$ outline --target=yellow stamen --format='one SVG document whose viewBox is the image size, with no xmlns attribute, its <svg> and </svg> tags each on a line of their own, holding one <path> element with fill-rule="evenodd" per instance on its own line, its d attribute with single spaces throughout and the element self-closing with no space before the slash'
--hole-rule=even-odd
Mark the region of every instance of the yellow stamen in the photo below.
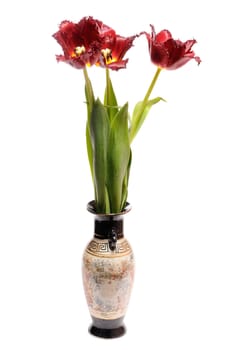
<svg viewBox="0 0 232 350">
<path fill-rule="evenodd" d="M 78 56 L 79 56 L 84 53 L 86 52 L 84 51 L 86 51 L 84 46 L 83 45 L 81 46 L 77 46 L 74 50 L 74 54 Z"/>
<path fill-rule="evenodd" d="M 113 62 L 112 52 L 111 49 L 107 48 L 106 49 L 102 49 L 101 51 L 102 55 L 105 60 L 106 64 L 109 64 Z"/>
</svg>

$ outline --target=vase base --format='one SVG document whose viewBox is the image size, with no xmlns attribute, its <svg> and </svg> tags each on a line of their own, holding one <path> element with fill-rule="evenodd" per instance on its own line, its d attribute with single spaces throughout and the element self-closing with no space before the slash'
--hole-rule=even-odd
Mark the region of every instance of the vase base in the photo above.
<svg viewBox="0 0 232 350">
<path fill-rule="evenodd" d="M 126 332 L 126 328 L 124 324 L 123 323 L 123 317 L 118 319 L 112 320 L 106 320 L 98 319 L 92 316 L 93 322 L 89 329 L 89 333 L 93 335 L 98 337 L 111 339 L 123 336 Z"/>
</svg>

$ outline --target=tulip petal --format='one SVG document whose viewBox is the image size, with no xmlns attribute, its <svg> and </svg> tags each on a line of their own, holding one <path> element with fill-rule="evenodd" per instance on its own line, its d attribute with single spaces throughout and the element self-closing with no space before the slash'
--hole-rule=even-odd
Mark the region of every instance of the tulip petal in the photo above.
<svg viewBox="0 0 232 350">
<path fill-rule="evenodd" d="M 172 39 L 172 37 L 171 33 L 167 30 L 163 30 L 157 34 L 155 38 L 156 42 L 160 43 L 164 43 L 166 41 L 170 39 Z"/>
</svg>

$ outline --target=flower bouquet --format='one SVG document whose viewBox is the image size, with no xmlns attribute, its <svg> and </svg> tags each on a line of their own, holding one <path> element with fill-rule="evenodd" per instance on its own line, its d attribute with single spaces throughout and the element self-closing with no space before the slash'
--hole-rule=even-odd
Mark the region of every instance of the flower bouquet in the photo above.
<svg viewBox="0 0 232 350">
<path fill-rule="evenodd" d="M 129 37 L 120 36 L 110 27 L 92 17 L 84 17 L 77 24 L 66 20 L 61 23 L 58 30 L 53 36 L 61 46 L 64 54 L 55 56 L 58 62 L 64 62 L 75 68 L 83 71 L 84 76 L 87 113 L 86 124 L 86 141 L 88 158 L 94 187 L 94 200 L 88 204 L 88 210 L 95 214 L 94 237 L 87 246 L 83 258 L 83 280 L 86 297 L 93 322 L 89 332 L 97 336 L 107 338 L 122 336 L 125 332 L 123 321 L 132 288 L 134 271 L 134 259 L 132 249 L 123 234 L 123 215 L 129 210 L 127 201 L 130 170 L 132 159 L 131 144 L 138 133 L 153 105 L 164 99 L 160 97 L 151 97 L 154 86 L 160 74 L 163 69 L 174 70 L 179 68 L 191 60 L 195 60 L 199 64 L 201 60 L 191 49 L 197 40 L 189 40 L 185 42 L 173 39 L 171 33 L 167 30 L 163 30 L 157 34 L 151 24 L 151 34 L 144 31 Z M 157 68 L 153 78 L 143 99 L 137 102 L 132 112 L 129 112 L 128 102 L 119 105 L 110 76 L 110 70 L 117 71 L 126 68 L 128 60 L 125 56 L 127 52 L 133 45 L 135 40 L 144 36 L 148 44 L 148 51 L 151 61 Z M 105 69 L 105 91 L 103 99 L 96 97 L 94 93 L 88 71 L 93 65 Z"/>
<path fill-rule="evenodd" d="M 175 70 L 193 59 L 200 63 L 200 58 L 196 56 L 192 50 L 192 46 L 196 43 L 196 40 L 189 40 L 185 42 L 173 39 L 171 33 L 167 30 L 163 30 L 156 35 L 153 25 L 150 33 L 143 32 L 129 37 L 120 36 L 110 27 L 91 17 L 85 17 L 75 24 L 69 21 L 64 21 L 60 24 L 59 31 L 53 35 L 63 50 L 63 55 L 56 56 L 58 62 L 64 62 L 84 72 L 87 113 L 86 142 L 89 162 L 94 188 L 96 213 L 117 213 L 123 210 L 127 201 L 129 177 L 132 157 L 131 144 L 140 129 L 152 106 L 160 101 L 162 97 L 150 98 L 152 91 L 162 69 Z M 134 39 L 144 35 L 148 43 L 148 50 L 152 63 L 157 66 L 157 70 L 143 99 L 136 104 L 131 116 L 128 109 L 128 101 L 122 107 L 118 103 L 110 76 L 110 70 L 118 70 L 126 68 L 128 60 L 123 57 L 132 46 Z M 103 101 L 95 97 L 88 71 L 90 66 L 97 66 L 105 69 L 106 79 L 105 93 Z"/>
</svg>

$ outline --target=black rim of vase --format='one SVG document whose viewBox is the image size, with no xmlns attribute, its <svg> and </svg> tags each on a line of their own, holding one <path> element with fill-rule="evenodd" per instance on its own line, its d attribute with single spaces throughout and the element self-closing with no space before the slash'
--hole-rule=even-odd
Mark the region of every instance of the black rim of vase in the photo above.
<svg viewBox="0 0 232 350">
<path fill-rule="evenodd" d="M 129 212 L 131 209 L 132 208 L 129 202 L 126 202 L 125 208 L 120 212 L 116 213 L 107 213 L 109 214 L 104 213 L 100 213 L 96 212 L 95 201 L 94 199 L 87 204 L 87 210 L 91 213 L 98 216 L 106 217 L 113 216 L 111 217 L 123 215 Z"/>
</svg>

